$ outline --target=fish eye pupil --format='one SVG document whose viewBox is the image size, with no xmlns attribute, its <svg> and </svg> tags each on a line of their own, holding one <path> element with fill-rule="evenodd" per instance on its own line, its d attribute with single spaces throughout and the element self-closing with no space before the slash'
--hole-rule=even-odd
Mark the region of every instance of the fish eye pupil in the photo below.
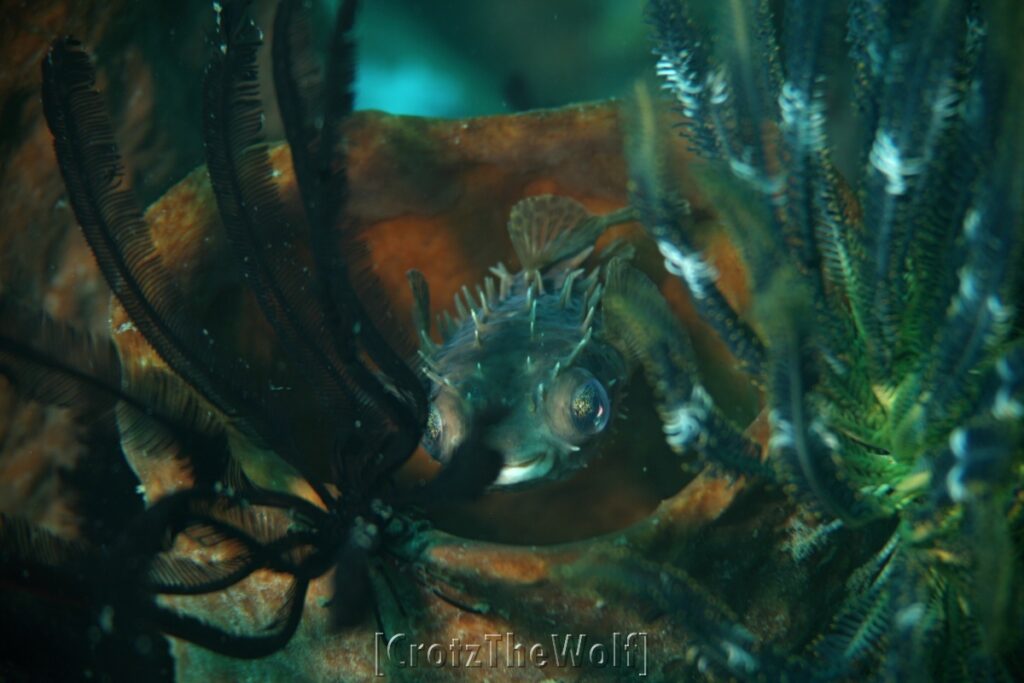
<svg viewBox="0 0 1024 683">
<path fill-rule="evenodd" d="M 602 385 L 598 380 L 591 378 L 576 388 L 572 395 L 570 406 L 570 414 L 574 427 L 580 432 L 586 435 L 596 434 L 604 429 L 609 419 L 610 405 L 607 393 Z"/>
</svg>

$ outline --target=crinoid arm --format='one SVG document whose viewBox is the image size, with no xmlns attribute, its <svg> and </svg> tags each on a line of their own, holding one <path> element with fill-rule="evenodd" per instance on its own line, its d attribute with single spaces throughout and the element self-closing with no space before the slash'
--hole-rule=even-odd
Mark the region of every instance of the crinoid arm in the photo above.
<svg viewBox="0 0 1024 683">
<path fill-rule="evenodd" d="M 137 591 L 137 597 L 125 607 L 138 620 L 155 625 L 163 632 L 190 641 L 215 652 L 238 658 L 265 657 L 288 644 L 302 617 L 306 591 L 311 579 L 321 575 L 334 561 L 337 541 L 331 539 L 329 514 L 299 497 L 257 489 L 238 492 L 189 489 L 164 497 L 126 528 L 117 554 L 136 570 L 120 583 Z M 260 610 L 262 615 L 250 624 L 238 624 L 223 620 L 205 610 L 196 613 L 190 603 L 191 597 L 232 590 L 258 570 L 270 571 L 284 582 L 284 589 L 266 592 L 267 604 Z M 153 539 L 171 539 L 155 546 Z M 146 599 L 162 595 L 162 600 Z"/>
<path fill-rule="evenodd" d="M 209 421 L 188 395 L 164 386 L 161 373 L 134 377 L 134 384 L 123 387 L 118 358 L 109 341 L 93 339 L 37 313 L 30 313 L 6 300 L 0 307 L 0 371 L 33 398 L 70 408 L 85 421 L 118 409 L 123 440 L 145 442 L 148 453 L 187 456 L 183 464 L 191 473 L 194 486 L 160 498 L 142 513 L 117 522 L 121 528 L 109 530 L 110 546 L 93 545 L 84 539 L 66 539 L 16 517 L 4 516 L 0 526 L 0 570 L 16 585 L 52 596 L 75 595 L 82 601 L 81 609 L 96 610 L 111 604 L 125 628 L 156 628 L 234 657 L 263 656 L 287 643 L 301 610 L 302 592 L 309 579 L 322 574 L 333 558 L 328 513 L 300 497 L 254 488 L 229 455 L 222 429 Z M 203 623 L 197 618 L 154 602 L 157 596 L 194 596 L 224 590 L 243 580 L 260 568 L 291 576 L 295 586 L 281 607 L 280 627 L 268 636 L 258 624 L 252 633 L 231 634 Z"/>
<path fill-rule="evenodd" d="M 770 469 L 760 461 L 760 447 L 734 427 L 715 405 L 701 382 L 687 335 L 656 287 L 649 279 L 622 259 L 614 259 L 609 263 L 604 295 L 603 314 L 606 323 L 627 355 L 638 360 L 655 391 L 660 415 L 668 444 L 679 454 L 690 448 L 698 450 L 705 460 L 733 474 L 770 475 Z"/>
<path fill-rule="evenodd" d="M 215 50 L 204 80 L 204 131 L 207 165 L 222 222 L 247 284 L 255 291 L 262 309 L 297 368 L 310 380 L 325 410 L 338 414 L 351 414 L 350 398 L 355 388 L 349 385 L 345 368 L 325 335 L 325 325 L 316 298 L 308 294 L 314 287 L 305 255 L 299 251 L 303 239 L 298 226 L 287 218 L 275 184 L 262 129 L 263 114 L 259 96 L 256 64 L 257 52 L 262 43 L 262 32 L 237 3 L 226 3 L 217 16 L 222 50 Z"/>
<path fill-rule="evenodd" d="M 692 222 L 689 206 L 679 195 L 679 185 L 666 159 L 660 126 L 662 122 L 650 92 L 643 84 L 638 84 L 628 110 L 628 129 L 626 152 L 630 175 L 630 203 L 637 211 L 641 222 L 657 245 L 668 272 L 680 279 L 687 288 L 698 311 L 720 336 L 748 373 L 756 377 L 762 369 L 764 350 L 762 341 L 748 323 L 744 321 L 723 296 L 716 283 L 717 271 L 691 242 Z"/>
<path fill-rule="evenodd" d="M 116 350 L 109 339 L 87 335 L 38 311 L 28 310 L 12 300 L 1 300 L 0 308 L 0 370 L 24 395 L 47 404 L 70 408 L 84 426 L 106 417 L 117 415 L 121 439 L 143 445 L 151 460 L 167 457 L 177 459 L 195 486 L 211 486 L 224 478 L 231 462 L 223 427 L 195 397 L 158 371 L 136 372 L 129 377 L 124 375 Z"/>
<path fill-rule="evenodd" d="M 246 658 L 267 656 L 288 643 L 301 617 L 305 591 L 311 578 L 321 575 L 334 559 L 327 514 L 304 500 L 287 494 L 255 490 L 240 494 L 188 488 L 164 497 L 140 515 L 127 521 L 110 547 L 63 538 L 18 518 L 0 515 L 0 572 L 17 586 L 38 591 L 52 599 L 74 595 L 78 609 L 90 612 L 112 611 L 118 621 L 108 629 L 143 631 L 158 630 L 228 656 Z M 272 596 L 267 620 L 246 625 L 215 623 L 197 615 L 189 603 L 191 597 L 231 589 L 258 570 L 266 570 L 282 576 L 289 586 L 276 605 Z"/>
<path fill-rule="evenodd" d="M 809 504 L 821 507 L 830 515 L 849 525 L 863 524 L 891 513 L 882 496 L 877 499 L 865 497 L 847 481 L 840 468 L 844 458 L 851 463 L 855 457 L 876 459 L 848 440 L 842 440 L 814 411 L 815 366 L 807 360 L 813 357 L 814 337 L 806 322 L 810 318 L 801 304 L 807 300 L 800 295 L 800 284 L 781 273 L 774 293 L 771 320 L 765 323 L 773 341 L 768 357 L 767 374 L 768 407 L 772 433 L 768 448 L 782 480 L 794 483 L 793 491 L 800 495 L 807 495 Z"/>
<path fill-rule="evenodd" d="M 353 31 L 359 3 L 355 0 L 344 0 L 338 10 L 324 67 L 312 52 L 310 8 L 301 2 L 290 0 L 279 4 L 275 22 L 273 63 L 278 102 L 309 227 L 309 243 L 316 266 L 316 279 L 312 284 L 323 312 L 328 333 L 346 359 L 361 391 L 366 394 L 397 437 L 389 441 L 385 467 L 389 473 L 409 456 L 427 419 L 427 397 L 421 381 L 399 353 L 392 348 L 368 312 L 369 306 L 355 290 L 351 263 L 363 247 L 354 239 L 344 213 L 349 192 L 344 166 L 343 123 L 354 109 L 355 47 Z M 379 369 L 378 374 L 360 374 L 360 366 Z M 371 272 L 361 273 L 360 277 L 377 285 Z M 417 436 L 411 443 L 404 435 Z"/>
<path fill-rule="evenodd" d="M 838 145 L 828 134 L 832 65 L 838 57 L 833 5 L 793 0 L 783 4 L 781 51 L 763 20 L 768 3 L 731 3 L 723 13 L 729 30 L 703 41 L 684 3 L 656 0 L 649 4 L 662 79 L 686 118 L 683 129 L 704 161 L 699 174 L 744 258 L 755 303 L 752 323 L 763 348 L 760 376 L 771 424 L 769 451 L 775 474 L 799 508 L 865 531 L 883 524 L 896 528 L 888 543 L 850 581 L 847 598 L 813 655 L 839 677 L 867 670 L 886 680 L 955 680 L 973 666 L 997 679 L 1015 665 L 1007 653 L 1018 645 L 1020 600 L 1005 608 L 1020 589 L 1018 500 L 1021 474 L 1019 276 L 1013 272 L 1022 252 L 1022 188 L 1019 73 L 1005 45 L 1023 15 L 1008 3 L 854 1 L 848 7 L 847 45 L 855 71 L 851 96 L 867 129 L 854 171 L 837 171 Z M 673 185 L 647 169 L 660 168 L 642 142 L 631 142 L 631 175 L 638 206 L 671 207 Z M 664 221 L 654 210 L 644 224 L 654 241 L 666 240 Z M 683 260 L 686 232 L 672 241 Z"/>
<path fill-rule="evenodd" d="M 315 390 L 318 407 L 336 432 L 331 436 L 333 467 L 344 489 L 389 471 L 410 455 L 425 417 L 425 396 L 419 381 L 382 339 L 349 283 L 335 236 L 346 193 L 344 171 L 331 173 L 325 164 L 336 162 L 335 130 L 351 110 L 350 89 L 352 53 L 349 36 L 357 2 L 346 2 L 340 10 L 334 38 L 338 52 L 330 64 L 340 61 L 343 81 L 329 88 L 320 87 L 308 53 L 309 45 L 299 38 L 308 22 L 307 10 L 298 3 L 279 4 L 274 46 L 275 76 L 279 96 L 309 227 L 303 230 L 286 215 L 276 188 L 264 140 L 255 60 L 263 35 L 240 3 L 225 3 L 218 15 L 220 50 L 215 51 L 205 79 L 205 137 L 208 165 L 223 222 L 241 269 L 288 356 Z M 386 453 L 382 469 L 375 473 L 353 457 L 364 440 L 379 442 Z M 314 125 L 314 117 L 324 112 L 320 130 Z"/>
<path fill-rule="evenodd" d="M 133 322 L 168 366 L 222 415 L 254 442 L 275 447 L 288 454 L 290 446 L 282 441 L 268 392 L 250 381 L 238 357 L 223 353 L 195 326 L 186 299 L 159 259 L 141 210 L 130 188 L 124 186 L 123 170 L 108 116 L 98 92 L 94 89 L 95 73 L 87 54 L 76 40 L 68 38 L 55 41 L 43 66 L 43 89 L 44 111 L 54 139 L 54 145 L 72 205 L 105 279 Z"/>
</svg>

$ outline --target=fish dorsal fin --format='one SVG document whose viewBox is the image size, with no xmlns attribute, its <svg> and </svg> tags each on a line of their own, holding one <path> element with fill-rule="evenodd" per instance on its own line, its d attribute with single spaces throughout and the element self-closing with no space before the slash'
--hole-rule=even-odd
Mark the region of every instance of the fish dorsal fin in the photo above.
<svg viewBox="0 0 1024 683">
<path fill-rule="evenodd" d="M 511 209 L 509 223 L 510 237 L 522 267 L 525 271 L 540 271 L 554 264 L 567 263 L 571 269 L 584 259 L 604 231 L 614 225 L 635 220 L 635 212 L 630 206 L 602 215 L 591 215 L 582 204 L 568 197 L 549 195 L 538 195 L 521 200 Z"/>
<path fill-rule="evenodd" d="M 568 197 L 550 195 L 538 195 L 521 200 L 511 210 L 508 229 L 512 243 L 523 269 L 529 271 L 539 270 L 591 245 L 598 234 L 590 230 L 580 230 L 592 215 L 578 202 Z"/>
</svg>

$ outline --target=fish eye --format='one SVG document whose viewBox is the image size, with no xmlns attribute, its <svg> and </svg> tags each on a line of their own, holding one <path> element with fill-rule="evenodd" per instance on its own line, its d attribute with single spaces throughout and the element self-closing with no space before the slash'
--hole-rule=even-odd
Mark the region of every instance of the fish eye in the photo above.
<svg viewBox="0 0 1024 683">
<path fill-rule="evenodd" d="M 589 436 L 601 432 L 606 426 L 609 420 L 610 410 L 610 402 L 606 391 L 602 384 L 595 378 L 591 377 L 576 387 L 571 396 L 569 407 L 570 417 L 573 426 L 579 433 Z"/>
<path fill-rule="evenodd" d="M 464 438 L 466 419 L 466 412 L 457 395 L 446 392 L 441 392 L 431 402 L 424 431 L 421 440 L 421 444 L 431 457 L 438 462 L 445 463 L 450 459 L 454 451 Z"/>
<path fill-rule="evenodd" d="M 444 432 L 444 422 L 440 410 L 434 405 L 431 404 L 422 440 L 422 445 L 435 460 L 442 460 L 442 448 Z"/>
<path fill-rule="evenodd" d="M 612 407 L 608 392 L 603 383 L 587 370 L 582 368 L 573 368 L 561 373 L 547 392 L 544 400 L 548 422 L 555 434 L 572 445 L 578 445 L 604 430 L 610 420 Z"/>
</svg>

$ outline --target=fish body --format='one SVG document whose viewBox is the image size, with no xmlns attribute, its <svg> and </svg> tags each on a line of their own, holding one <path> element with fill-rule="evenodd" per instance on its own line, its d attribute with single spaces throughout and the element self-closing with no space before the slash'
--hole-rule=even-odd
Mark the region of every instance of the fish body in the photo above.
<svg viewBox="0 0 1024 683">
<path fill-rule="evenodd" d="M 417 273 L 413 286 L 418 298 L 422 366 L 430 382 L 431 407 L 423 445 L 434 458 L 445 463 L 482 415 L 491 415 L 482 442 L 503 455 L 503 466 L 492 488 L 516 488 L 564 478 L 585 465 L 593 455 L 592 441 L 607 430 L 629 372 L 627 360 L 610 339 L 600 314 L 602 265 L 585 274 L 579 266 L 592 252 L 595 239 L 610 225 L 630 218 L 629 210 L 593 217 L 578 203 L 565 197 L 539 196 L 523 200 L 513 208 L 508 230 L 523 269 L 514 273 L 499 264 L 473 296 L 466 286 L 456 297 L 456 318 L 444 317 L 441 345 L 431 341 L 426 321 L 426 287 Z"/>
</svg>

